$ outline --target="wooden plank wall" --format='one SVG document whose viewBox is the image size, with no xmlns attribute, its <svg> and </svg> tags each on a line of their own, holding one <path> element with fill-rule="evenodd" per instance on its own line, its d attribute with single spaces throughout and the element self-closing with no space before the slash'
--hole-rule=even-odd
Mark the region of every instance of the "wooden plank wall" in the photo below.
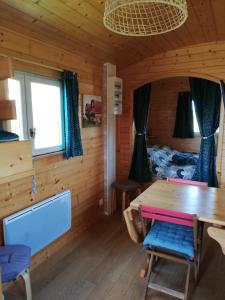
<svg viewBox="0 0 225 300">
<path fill-rule="evenodd" d="M 194 76 L 209 79 L 214 81 L 225 80 L 225 42 L 218 42 L 214 43 L 206 43 L 171 51 L 160 54 L 144 59 L 138 63 L 133 64 L 123 69 L 119 70 L 119 76 L 123 78 L 124 85 L 123 106 L 123 114 L 117 118 L 117 178 L 122 179 L 127 178 L 129 171 L 132 153 L 132 134 L 133 130 L 132 113 L 132 108 L 133 90 L 138 87 L 149 82 L 153 82 L 159 80 L 172 77 L 185 77 Z M 223 128 L 220 132 L 220 137 L 222 137 L 222 144 L 221 177 L 221 186 L 225 185 L 225 141 L 223 137 Z"/>
<path fill-rule="evenodd" d="M 176 112 L 177 105 L 178 93 L 184 91 L 188 91 L 190 90 L 188 78 L 186 77 L 177 77 L 173 78 L 165 79 L 153 82 L 152 86 L 150 106 L 149 116 L 148 123 L 148 132 L 150 132 L 151 136 L 148 140 L 149 145 L 159 144 L 163 145 L 167 145 L 173 148 L 181 151 L 194 152 L 198 152 L 200 145 L 200 137 L 196 136 L 192 139 L 183 139 L 173 138 L 173 132 L 175 124 Z"/>
<path fill-rule="evenodd" d="M 74 238 L 97 220 L 101 212 L 99 205 L 99 201 L 103 196 L 103 132 L 102 128 L 89 128 L 81 130 L 84 152 L 84 156 L 73 158 L 67 161 L 62 153 L 38 157 L 33 161 L 37 186 L 37 192 L 32 195 L 31 186 L 31 178 L 27 178 L 7 183 L 0 186 L 0 220 L 13 213 L 38 202 L 52 195 L 65 189 L 70 189 L 72 193 L 72 228 L 69 232 L 35 256 L 33 260 L 33 268 L 45 260 L 52 254 L 71 242 Z M 58 67 L 74 71 L 80 73 L 79 85 L 81 94 L 89 94 L 102 95 L 102 65 L 91 58 L 81 55 L 75 55 L 60 49 L 22 35 L 4 28 L 0 26 L 0 53 L 23 59 L 28 59 L 38 63 L 42 63 L 54 67 Z M 61 77 L 59 72 L 30 64 L 25 64 L 14 59 L 14 65 L 16 69 L 34 72 L 35 73 L 56 77 Z"/>
</svg>

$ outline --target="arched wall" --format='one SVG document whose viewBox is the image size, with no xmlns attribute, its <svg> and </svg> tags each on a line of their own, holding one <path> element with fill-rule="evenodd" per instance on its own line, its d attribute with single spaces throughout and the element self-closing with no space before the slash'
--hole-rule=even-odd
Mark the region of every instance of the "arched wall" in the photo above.
<svg viewBox="0 0 225 300">
<path fill-rule="evenodd" d="M 123 80 L 123 114 L 117 118 L 117 177 L 120 179 L 124 179 L 128 177 L 132 154 L 132 148 L 133 132 L 132 128 L 133 120 L 132 114 L 133 108 L 133 90 L 138 87 L 146 83 L 171 77 L 185 76 L 192 77 L 198 77 L 207 79 L 218 82 L 221 80 L 225 80 L 225 42 L 217 42 L 213 43 L 201 44 L 172 51 L 171 51 L 147 58 L 142 61 L 127 67 L 119 71 L 119 75 Z M 225 156 L 223 159 L 223 153 L 225 153 L 224 124 L 220 128 L 219 144 L 220 152 L 219 150 L 218 163 L 219 165 L 218 170 L 221 186 L 225 185 Z M 223 120 L 224 114 L 223 111 L 221 120 Z"/>
</svg>

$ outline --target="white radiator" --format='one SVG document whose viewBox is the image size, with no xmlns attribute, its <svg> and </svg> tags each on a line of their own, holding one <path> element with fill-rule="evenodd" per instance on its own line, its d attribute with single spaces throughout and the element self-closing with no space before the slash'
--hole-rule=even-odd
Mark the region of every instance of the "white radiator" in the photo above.
<svg viewBox="0 0 225 300">
<path fill-rule="evenodd" d="M 30 246 L 32 255 L 36 253 L 48 245 L 71 228 L 71 195 L 70 191 L 65 191 L 55 195 L 37 204 L 16 213 L 4 219 L 3 222 L 4 240 L 6 245 L 21 244 Z"/>
</svg>

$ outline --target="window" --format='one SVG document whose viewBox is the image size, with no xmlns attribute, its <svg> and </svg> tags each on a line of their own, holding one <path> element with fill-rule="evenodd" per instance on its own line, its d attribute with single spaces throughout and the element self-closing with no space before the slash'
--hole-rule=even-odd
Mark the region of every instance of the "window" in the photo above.
<svg viewBox="0 0 225 300">
<path fill-rule="evenodd" d="M 193 119 L 194 125 L 193 123 L 194 127 L 194 133 L 200 133 L 198 124 L 196 114 L 195 108 L 194 101 L 192 101 L 192 105 L 193 115 Z"/>
<path fill-rule="evenodd" d="M 199 128 L 197 120 L 195 108 L 194 101 L 192 101 L 193 116 L 193 120 L 194 124 L 193 123 L 194 127 L 194 133 L 196 134 L 200 134 Z M 219 126 L 216 132 L 218 135 L 219 131 Z"/>
<path fill-rule="evenodd" d="M 16 133 L 22 138 L 31 138 L 33 142 L 33 155 L 38 155 L 63 150 L 64 148 L 63 107 L 61 87 L 61 81 L 37 76 L 32 74 L 24 73 L 16 73 L 15 77 L 9 80 L 9 98 L 16 100 L 17 120 L 11 121 L 11 130 Z"/>
</svg>

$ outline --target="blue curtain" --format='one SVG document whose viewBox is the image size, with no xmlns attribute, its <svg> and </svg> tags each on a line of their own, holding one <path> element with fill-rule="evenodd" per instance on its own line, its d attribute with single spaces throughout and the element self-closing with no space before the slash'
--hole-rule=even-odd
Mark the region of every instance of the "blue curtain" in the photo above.
<svg viewBox="0 0 225 300">
<path fill-rule="evenodd" d="M 195 104 L 196 115 L 198 123 L 201 136 L 201 142 L 200 149 L 199 158 L 195 174 L 194 173 L 193 180 L 208 182 L 208 186 L 217 187 L 218 185 L 216 173 L 216 164 L 215 157 L 216 159 L 215 144 L 214 135 L 219 125 L 220 110 L 221 96 L 220 88 L 219 84 L 204 79 L 194 78 L 190 78 L 190 85 L 192 98 Z"/>
<path fill-rule="evenodd" d="M 178 96 L 177 108 L 176 113 L 176 118 L 174 130 L 173 137 L 178 138 L 183 138 L 181 139 L 188 138 L 194 138 L 193 121 L 192 98 L 191 100 L 191 97 L 190 92 L 180 92 Z"/>
<path fill-rule="evenodd" d="M 148 182 L 152 179 L 147 151 L 146 138 L 146 129 L 147 125 L 149 104 L 151 89 L 151 84 L 147 84 L 139 88 L 134 91 L 133 108 L 133 115 L 136 131 L 132 161 L 131 167 L 129 175 L 129 179 L 135 180 L 139 182 Z"/>
<path fill-rule="evenodd" d="M 79 94 L 77 74 L 70 71 L 64 71 L 62 75 L 63 86 L 64 104 L 65 126 L 65 138 L 66 154 L 66 158 L 69 159 L 70 157 L 79 156 L 83 155 L 83 151 L 80 132 L 79 117 L 79 102 L 78 104 Z"/>
</svg>

